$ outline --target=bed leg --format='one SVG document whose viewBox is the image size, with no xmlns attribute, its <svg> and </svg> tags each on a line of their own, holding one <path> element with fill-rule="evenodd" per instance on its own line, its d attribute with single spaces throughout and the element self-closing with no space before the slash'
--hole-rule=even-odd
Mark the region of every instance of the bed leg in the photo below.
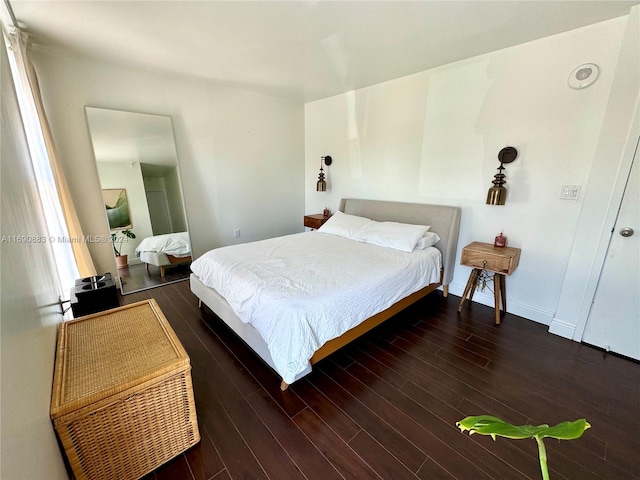
<svg viewBox="0 0 640 480">
<path fill-rule="evenodd" d="M 149 273 L 149 264 L 147 263 L 145 263 L 146 271 L 148 275 Z"/>
<path fill-rule="evenodd" d="M 161 277 L 164 277 L 165 275 L 165 266 L 161 266 L 160 269 Z"/>
<path fill-rule="evenodd" d="M 448 297 L 449 290 L 448 285 L 443 285 L 443 295 L 444 297 Z"/>
<path fill-rule="evenodd" d="M 198 299 L 198 308 L 202 310 L 202 300 L 200 299 Z"/>
<path fill-rule="evenodd" d="M 288 384 L 283 380 L 282 380 L 280 388 L 282 392 L 283 391 L 287 390 L 288 386 Z"/>
</svg>

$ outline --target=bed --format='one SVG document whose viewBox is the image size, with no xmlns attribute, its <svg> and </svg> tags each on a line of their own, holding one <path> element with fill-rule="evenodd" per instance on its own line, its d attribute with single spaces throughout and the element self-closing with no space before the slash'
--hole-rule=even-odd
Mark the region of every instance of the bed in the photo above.
<svg viewBox="0 0 640 480">
<path fill-rule="evenodd" d="M 144 238 L 136 248 L 136 254 L 145 265 L 148 274 L 150 264 L 160 268 L 160 273 L 161 277 L 165 276 L 167 266 L 192 262 L 190 240 L 187 232 L 173 233 L 153 236 Z"/>
<path fill-rule="evenodd" d="M 362 228 L 358 225 L 352 230 L 360 232 L 390 225 L 405 227 L 430 226 L 421 241 L 429 234 L 436 234 L 437 244 L 420 249 L 395 245 L 391 249 L 385 244 L 363 238 L 350 238 L 353 232 L 342 235 L 332 231 L 333 217 L 319 230 L 211 250 L 193 262 L 190 283 L 192 292 L 254 350 L 282 378 L 281 387 L 284 391 L 288 385 L 308 374 L 314 364 L 441 286 L 446 297 L 454 269 L 461 210 L 457 207 L 357 199 L 343 199 L 336 215 L 351 222 L 362 218 Z M 318 319 L 329 320 L 317 326 Z"/>
</svg>

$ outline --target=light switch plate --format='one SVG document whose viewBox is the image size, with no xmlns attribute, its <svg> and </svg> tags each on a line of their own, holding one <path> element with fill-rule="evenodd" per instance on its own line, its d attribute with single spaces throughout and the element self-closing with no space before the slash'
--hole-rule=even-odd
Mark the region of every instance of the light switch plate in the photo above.
<svg viewBox="0 0 640 480">
<path fill-rule="evenodd" d="M 580 185 L 562 185 L 559 199 L 574 200 L 578 200 L 580 191 Z"/>
</svg>

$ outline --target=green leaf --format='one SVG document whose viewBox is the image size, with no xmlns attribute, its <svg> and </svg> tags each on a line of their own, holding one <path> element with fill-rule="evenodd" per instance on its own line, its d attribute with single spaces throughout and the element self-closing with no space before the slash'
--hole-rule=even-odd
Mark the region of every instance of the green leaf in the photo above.
<svg viewBox="0 0 640 480">
<path fill-rule="evenodd" d="M 482 415 L 478 416 L 469 416 L 460 421 L 456 422 L 456 424 L 461 430 L 463 432 L 467 430 L 470 430 L 478 426 L 488 425 L 494 423 L 504 423 L 504 421 L 496 417 L 488 415 Z"/>
<path fill-rule="evenodd" d="M 568 440 L 580 438 L 585 430 L 592 426 L 584 419 L 580 419 L 572 422 L 566 421 L 549 428 L 539 436 L 544 437 L 548 437 L 563 440 Z"/>
<path fill-rule="evenodd" d="M 131 239 L 135 239 L 136 237 L 134 233 L 129 229 L 126 229 L 121 231 L 121 233 L 125 236 Z"/>
<path fill-rule="evenodd" d="M 467 417 L 455 424 L 464 432 L 468 430 L 470 434 L 476 433 L 484 435 L 490 435 L 495 440 L 496 436 L 501 436 L 506 438 L 517 439 L 533 438 L 537 436 L 541 438 L 548 437 L 559 439 L 567 440 L 579 438 L 586 429 L 591 426 L 583 419 L 572 422 L 564 421 L 553 427 L 543 424 L 538 426 L 526 425 L 516 426 L 506 422 L 499 418 L 487 415 Z"/>
<path fill-rule="evenodd" d="M 490 435 L 495 440 L 495 436 L 500 436 L 513 439 L 520 439 L 531 438 L 540 433 L 548 429 L 548 425 L 533 426 L 529 425 L 515 426 L 504 421 L 496 417 L 485 415 L 467 417 L 456 424 L 462 431 L 469 430 L 470 434 L 477 433 L 484 435 Z"/>
<path fill-rule="evenodd" d="M 478 416 L 469 416 L 455 423 L 463 432 L 468 430 L 469 434 L 478 433 L 484 435 L 489 435 L 496 441 L 496 436 L 500 436 L 513 439 L 535 438 L 538 446 L 540 465 L 543 480 L 549 480 L 546 449 L 544 445 L 543 438 L 548 437 L 565 440 L 569 440 L 579 438 L 590 425 L 585 419 L 581 419 L 571 422 L 565 421 L 551 427 L 545 424 L 537 426 L 525 425 L 515 426 L 506 422 L 499 418 L 487 415 L 482 415 Z"/>
</svg>

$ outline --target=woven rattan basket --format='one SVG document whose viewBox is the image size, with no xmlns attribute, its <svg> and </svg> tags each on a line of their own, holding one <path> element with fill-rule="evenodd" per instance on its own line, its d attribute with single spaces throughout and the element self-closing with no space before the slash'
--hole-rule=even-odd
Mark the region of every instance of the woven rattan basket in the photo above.
<svg viewBox="0 0 640 480">
<path fill-rule="evenodd" d="M 155 300 L 148 300 L 63 323 L 59 327 L 50 415 L 76 479 L 138 479 L 200 441 L 194 401 L 189 358 Z"/>
</svg>

